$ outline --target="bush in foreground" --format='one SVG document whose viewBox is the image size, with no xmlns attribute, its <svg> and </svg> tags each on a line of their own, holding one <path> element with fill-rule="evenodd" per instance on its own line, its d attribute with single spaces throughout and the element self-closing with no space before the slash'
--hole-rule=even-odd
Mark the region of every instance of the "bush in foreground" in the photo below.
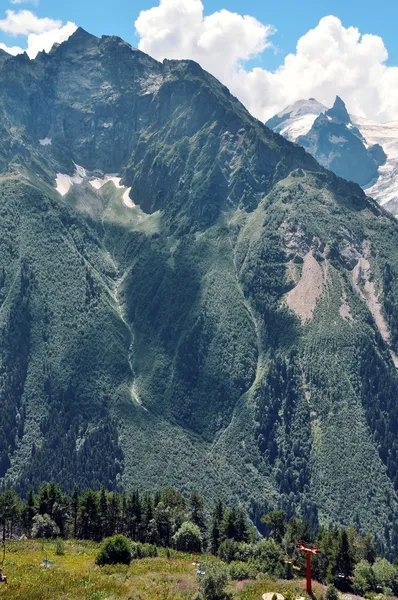
<svg viewBox="0 0 398 600">
<path fill-rule="evenodd" d="M 132 559 L 140 559 L 150 557 L 152 558 L 158 556 L 157 546 L 151 544 L 136 542 L 131 543 L 131 555 Z"/>
<path fill-rule="evenodd" d="M 116 535 L 105 540 L 102 545 L 96 559 L 96 563 L 100 566 L 108 564 L 130 564 L 132 559 L 132 550 L 130 541 L 124 535 Z"/>
<path fill-rule="evenodd" d="M 195 552 L 200 553 L 202 550 L 202 538 L 200 530 L 198 526 L 190 522 L 184 522 L 176 533 L 173 537 L 173 541 L 176 549 L 180 551 L 189 552 Z"/>
<path fill-rule="evenodd" d="M 337 590 L 334 585 L 331 584 L 327 586 L 326 595 L 326 600 L 339 600 L 339 595 Z"/>
<path fill-rule="evenodd" d="M 51 538 L 56 537 L 60 535 L 60 530 L 56 523 L 55 523 L 47 513 L 42 515 L 38 514 L 33 519 L 33 524 L 31 534 L 33 538 Z"/>
<path fill-rule="evenodd" d="M 204 572 L 204 574 L 198 574 L 199 592 L 198 597 L 207 600 L 228 600 L 230 597 L 226 590 L 226 586 L 228 579 L 228 572 L 225 566 L 211 562 L 205 562 L 201 564 L 201 568 Z"/>
</svg>

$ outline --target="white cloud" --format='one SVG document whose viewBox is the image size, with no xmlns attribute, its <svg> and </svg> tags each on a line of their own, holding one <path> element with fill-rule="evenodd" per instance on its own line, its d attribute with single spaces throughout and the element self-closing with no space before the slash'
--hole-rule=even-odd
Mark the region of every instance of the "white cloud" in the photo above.
<svg viewBox="0 0 398 600">
<path fill-rule="evenodd" d="M 4 44 L 5 43 L 0 43 L 0 49 L 6 51 L 7 53 L 15 56 L 15 55 L 23 53 L 24 51 L 23 49 L 17 46 L 9 47 Z"/>
<path fill-rule="evenodd" d="M 40 34 L 31 33 L 28 37 L 28 47 L 26 51 L 30 58 L 35 58 L 40 51 L 44 51 L 49 52 L 54 44 L 59 44 L 67 40 L 77 29 L 76 23 L 69 22 L 62 27 L 50 30 Z"/>
<path fill-rule="evenodd" d="M 161 60 L 165 58 L 192 59 L 200 62 L 202 66 L 224 81 L 239 64 L 258 54 L 271 45 L 268 39 L 275 29 L 268 25 L 264 25 L 254 18 L 223 10 L 204 17 L 202 0 L 160 0 L 159 6 L 141 12 L 135 23 L 136 29 L 141 38 L 139 48 L 145 52 Z"/>
<path fill-rule="evenodd" d="M 160 0 L 160 4 L 140 14 L 135 24 L 140 39 L 139 48 L 160 60 L 166 58 L 189 58 L 197 61 L 207 70 L 222 80 L 256 117 L 265 120 L 296 100 L 312 97 L 327 105 L 331 105 L 336 94 L 340 95 L 346 102 L 351 113 L 382 121 L 398 119 L 398 67 L 390 67 L 385 64 L 388 54 L 381 37 L 369 34 L 362 35 L 356 27 L 345 28 L 339 19 L 333 16 L 324 17 L 315 28 L 309 31 L 298 41 L 295 53 L 286 56 L 282 65 L 274 72 L 262 68 L 246 69 L 244 62 L 256 56 L 260 56 L 270 44 L 269 38 L 274 32 L 272 26 L 262 24 L 252 17 L 240 15 L 223 10 L 204 17 L 202 0 Z"/>
<path fill-rule="evenodd" d="M 62 26 L 62 21 L 46 18 L 40 18 L 29 10 L 22 10 L 18 12 L 10 10 L 6 10 L 6 18 L 0 21 L 0 30 L 10 35 L 27 35 L 30 33 L 34 33 L 39 34 Z"/>
<path fill-rule="evenodd" d="M 62 22 L 46 18 L 41 19 L 29 11 L 24 10 L 17 13 L 11 11 L 7 11 L 7 18 L 0 22 L 0 29 L 12 35 L 25 35 L 27 38 L 27 47 L 24 49 L 18 46 L 9 47 L 0 42 L 0 48 L 13 55 L 17 55 L 26 51 L 30 58 L 35 58 L 40 51 L 44 51 L 49 52 L 55 43 L 61 43 L 66 40 L 76 31 L 77 27 L 72 21 L 62 26 Z"/>
<path fill-rule="evenodd" d="M 39 2 L 39 0 L 10 0 L 11 4 L 17 5 L 24 4 L 32 4 L 36 6 L 38 6 Z"/>
</svg>

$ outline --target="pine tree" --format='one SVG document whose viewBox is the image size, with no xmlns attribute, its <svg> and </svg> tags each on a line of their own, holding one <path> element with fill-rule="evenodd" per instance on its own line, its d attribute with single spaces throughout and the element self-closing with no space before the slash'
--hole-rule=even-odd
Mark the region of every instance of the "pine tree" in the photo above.
<svg viewBox="0 0 398 600">
<path fill-rule="evenodd" d="M 79 509 L 79 491 L 77 486 L 75 485 L 72 492 L 71 503 L 71 514 L 73 522 L 73 536 L 76 540 L 77 536 L 77 529 Z"/>
<path fill-rule="evenodd" d="M 80 502 L 79 514 L 81 527 L 81 534 L 84 539 L 98 539 L 100 536 L 100 525 L 101 527 L 100 517 L 98 497 L 97 493 L 90 489 L 85 491 L 81 497 Z"/>
<path fill-rule="evenodd" d="M 284 510 L 274 510 L 265 515 L 260 521 L 265 524 L 271 530 L 271 534 L 277 543 L 281 543 L 286 530 L 285 521 L 285 516 L 286 514 Z"/>
<path fill-rule="evenodd" d="M 108 501 L 106 491 L 102 488 L 100 493 L 99 502 L 99 509 L 101 536 L 103 538 L 108 536 L 110 531 L 109 527 L 108 514 Z"/>
<path fill-rule="evenodd" d="M 203 498 L 200 494 L 196 492 L 192 492 L 189 498 L 188 503 L 188 507 L 190 515 L 190 521 L 199 527 L 202 534 L 206 532 L 206 520 L 205 515 Z"/>
<path fill-rule="evenodd" d="M 339 537 L 338 545 L 338 549 L 336 557 L 336 564 L 337 570 L 339 574 L 344 575 L 346 581 L 348 581 L 348 578 L 352 576 L 353 568 L 353 559 L 351 551 L 349 544 L 347 533 L 345 529 L 343 529 Z"/>
<path fill-rule="evenodd" d="M 22 510 L 21 515 L 23 529 L 26 535 L 30 536 L 33 524 L 33 519 L 37 512 L 36 507 L 36 503 L 34 491 L 31 488 L 28 493 L 27 501 L 25 503 Z"/>
</svg>

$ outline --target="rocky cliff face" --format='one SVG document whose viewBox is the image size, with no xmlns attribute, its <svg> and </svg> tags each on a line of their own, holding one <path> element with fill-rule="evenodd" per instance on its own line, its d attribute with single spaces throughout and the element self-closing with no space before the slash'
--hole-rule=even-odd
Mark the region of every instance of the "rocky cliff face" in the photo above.
<svg viewBox="0 0 398 600">
<path fill-rule="evenodd" d="M 378 169 L 386 160 L 386 156 L 380 145 L 368 147 L 365 140 L 358 129 L 352 123 L 343 101 L 337 96 L 334 106 L 326 112 L 319 115 L 315 121 L 310 131 L 304 135 L 297 137 L 296 142 L 305 148 L 323 165 L 345 179 L 353 181 L 365 188 L 378 177 Z"/>
<path fill-rule="evenodd" d="M 380 124 L 349 115 L 343 102 L 338 96 L 333 107 L 328 109 L 314 99 L 298 101 L 268 121 L 267 125 L 288 139 L 297 142 L 317 158 L 320 163 L 342 177 L 359 183 L 367 193 L 393 213 L 397 213 L 397 192 L 395 183 L 396 161 L 398 146 L 397 123 Z"/>
<path fill-rule="evenodd" d="M 353 184 L 338 178 L 303 150 L 256 121 L 220 83 L 191 61 L 157 62 L 116 38 L 96 38 L 79 29 L 67 42 L 30 62 L 25 56 L 5 59 L 0 70 L 1 117 L 0 238 L 2 242 L 1 309 L 1 393 L 8 409 L 2 412 L 1 473 L 4 482 L 26 488 L 42 479 L 61 479 L 64 485 L 81 484 L 151 488 L 169 485 L 206 491 L 208 497 L 236 498 L 255 510 L 278 505 L 321 522 L 353 523 L 371 532 L 389 549 L 396 545 L 397 477 L 396 390 L 398 234 L 397 223 Z M 349 127 L 331 115 L 332 125 Z"/>
</svg>

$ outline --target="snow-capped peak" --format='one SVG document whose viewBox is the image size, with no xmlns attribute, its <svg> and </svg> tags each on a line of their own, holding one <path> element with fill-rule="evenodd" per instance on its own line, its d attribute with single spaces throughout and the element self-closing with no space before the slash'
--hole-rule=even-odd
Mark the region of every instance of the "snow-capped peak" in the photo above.
<svg viewBox="0 0 398 600">
<path fill-rule="evenodd" d="M 287 107 L 267 122 L 266 125 L 282 135 L 291 141 L 295 141 L 299 136 L 307 134 L 316 119 L 319 115 L 327 110 L 327 107 L 313 98 L 306 100 L 300 100 Z"/>
</svg>

